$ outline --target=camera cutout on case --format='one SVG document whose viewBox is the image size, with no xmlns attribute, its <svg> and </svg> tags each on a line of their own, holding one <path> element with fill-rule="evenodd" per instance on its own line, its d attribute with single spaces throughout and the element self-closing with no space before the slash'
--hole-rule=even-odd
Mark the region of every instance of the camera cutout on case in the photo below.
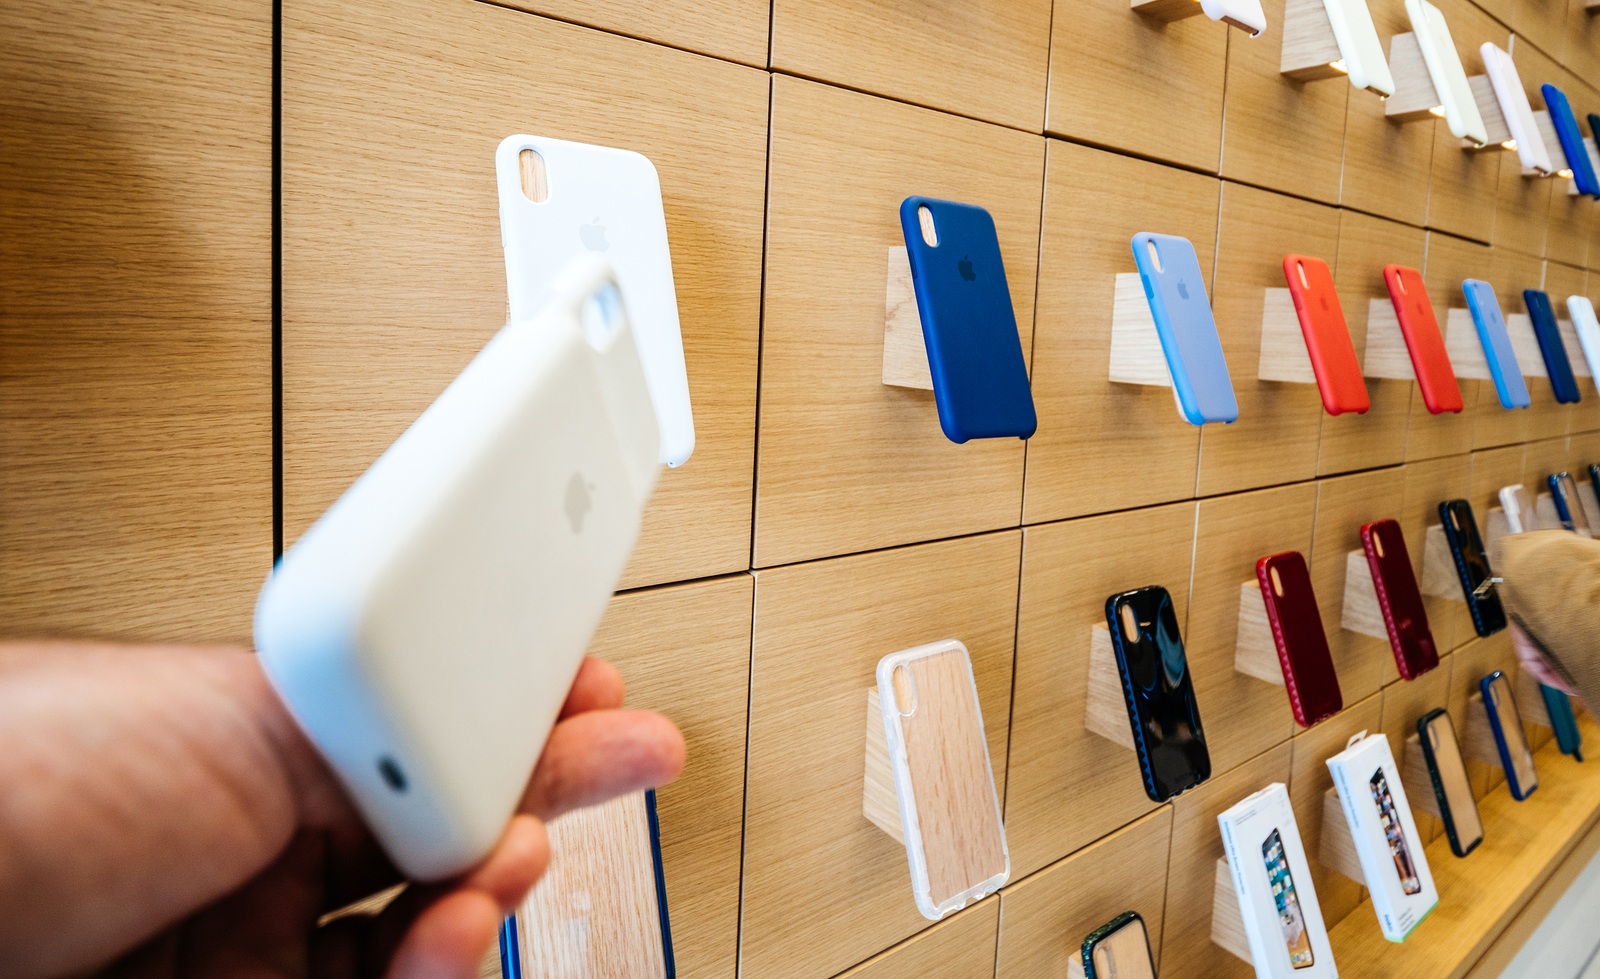
<svg viewBox="0 0 1600 979">
<path fill-rule="evenodd" d="M 931 209 L 925 205 L 919 205 L 918 210 L 918 220 L 922 239 L 930 247 L 938 247 L 938 237 Z"/>
<path fill-rule="evenodd" d="M 1129 642 L 1139 642 L 1139 624 L 1135 613 L 1130 605 L 1124 603 L 1120 610 L 1120 619 L 1125 637 Z"/>
<path fill-rule="evenodd" d="M 1159 250 L 1156 244 L 1153 240 L 1147 240 L 1145 243 L 1155 271 L 1160 274 L 1164 269 Z"/>
<path fill-rule="evenodd" d="M 522 192 L 529 201 L 536 204 L 541 204 L 548 200 L 549 194 L 547 169 L 543 156 L 533 149 L 525 147 L 518 154 L 519 168 Z"/>
<path fill-rule="evenodd" d="M 1279 597 L 1284 596 L 1284 591 L 1279 571 L 1276 566 L 1269 567 L 1269 575 L 1274 594 Z"/>
<path fill-rule="evenodd" d="M 913 717 L 918 711 L 918 699 L 915 678 L 905 664 L 896 666 L 892 675 L 896 696 L 898 714 L 902 717 Z"/>
</svg>

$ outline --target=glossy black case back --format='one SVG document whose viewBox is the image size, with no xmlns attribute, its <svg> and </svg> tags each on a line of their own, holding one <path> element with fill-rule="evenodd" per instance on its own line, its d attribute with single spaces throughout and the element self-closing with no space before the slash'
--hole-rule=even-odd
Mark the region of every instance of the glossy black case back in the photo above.
<svg viewBox="0 0 1600 979">
<path fill-rule="evenodd" d="M 1154 801 L 1162 802 L 1204 782 L 1210 776 L 1211 766 L 1181 636 L 1170 595 L 1164 587 L 1152 586 L 1112 596 L 1107 600 L 1106 613 L 1147 795 Z M 1137 641 L 1131 641 L 1124 631 L 1122 608 L 1128 607 L 1137 625 Z"/>
<path fill-rule="evenodd" d="M 1439 505 L 1439 513 L 1477 635 L 1483 638 L 1503 630 L 1508 625 L 1503 606 L 1494 585 L 1486 584 L 1494 576 L 1470 504 L 1463 498 L 1444 502 Z"/>
</svg>

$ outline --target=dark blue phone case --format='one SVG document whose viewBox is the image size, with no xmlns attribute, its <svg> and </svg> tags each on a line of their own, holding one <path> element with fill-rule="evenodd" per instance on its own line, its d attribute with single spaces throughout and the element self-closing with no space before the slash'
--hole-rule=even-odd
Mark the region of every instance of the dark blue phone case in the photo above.
<svg viewBox="0 0 1600 979">
<path fill-rule="evenodd" d="M 1514 351 L 1493 285 L 1485 281 L 1470 278 L 1463 281 L 1463 293 L 1467 301 L 1502 407 L 1507 409 L 1526 408 L 1531 405 L 1531 398 Z"/>
<path fill-rule="evenodd" d="M 1594 197 L 1600 197 L 1600 180 L 1596 174 L 1580 131 L 1576 117 L 1564 92 L 1555 86 L 1545 82 L 1540 89 L 1560 143 L 1579 193 Z"/>
<path fill-rule="evenodd" d="M 1553 307 L 1547 294 L 1543 291 L 1528 289 L 1523 294 L 1555 398 L 1560 403 L 1567 404 L 1579 402 L 1581 395 L 1559 329 Z"/>
<path fill-rule="evenodd" d="M 1511 697 L 1509 681 L 1503 671 L 1495 670 L 1480 680 L 1480 692 L 1485 710 L 1489 720 L 1509 790 L 1513 798 L 1518 801 L 1524 800 L 1537 789 L 1537 783 L 1525 789 L 1519 783 L 1509 745 L 1498 715 L 1492 704 L 1491 689 L 1497 684 L 1501 686 L 1503 696 Z"/>
<path fill-rule="evenodd" d="M 1581 737 L 1569 696 L 1559 690 L 1540 683 L 1540 692 L 1557 741 L 1559 750 L 1563 753 L 1573 756 L 1579 763 L 1583 760 L 1581 750 Z"/>
<path fill-rule="evenodd" d="M 899 215 L 910 264 L 941 427 L 951 441 L 961 443 L 977 438 L 1029 438 L 1037 429 L 1037 419 L 994 221 L 986 210 L 974 205 L 915 196 L 903 200 Z M 925 206 L 932 214 L 937 245 L 926 244 L 919 224 L 918 209 Z"/>
<path fill-rule="evenodd" d="M 1564 477 L 1570 479 L 1570 474 L 1565 471 L 1549 474 L 1546 481 L 1551 493 L 1552 502 L 1564 529 L 1571 531 L 1576 529 L 1575 512 L 1582 505 L 1580 501 L 1569 498 L 1562 481 Z"/>
</svg>

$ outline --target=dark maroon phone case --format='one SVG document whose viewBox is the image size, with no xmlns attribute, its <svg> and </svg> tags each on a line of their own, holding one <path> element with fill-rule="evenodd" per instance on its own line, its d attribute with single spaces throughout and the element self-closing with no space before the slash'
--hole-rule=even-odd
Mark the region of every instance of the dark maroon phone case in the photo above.
<svg viewBox="0 0 1600 979">
<path fill-rule="evenodd" d="M 1342 696 L 1306 562 L 1298 551 L 1288 551 L 1259 559 L 1256 568 L 1258 580 L 1284 677 L 1286 689 L 1297 724 L 1308 727 L 1338 712 L 1343 706 Z M 1277 571 L 1283 594 L 1277 595 L 1272 582 L 1273 570 Z"/>
<path fill-rule="evenodd" d="M 1432 637 L 1424 604 L 1401 529 L 1395 520 L 1386 519 L 1362 525 L 1361 535 L 1376 593 L 1384 618 L 1399 673 L 1404 680 L 1412 680 L 1439 665 L 1438 652 Z"/>
</svg>

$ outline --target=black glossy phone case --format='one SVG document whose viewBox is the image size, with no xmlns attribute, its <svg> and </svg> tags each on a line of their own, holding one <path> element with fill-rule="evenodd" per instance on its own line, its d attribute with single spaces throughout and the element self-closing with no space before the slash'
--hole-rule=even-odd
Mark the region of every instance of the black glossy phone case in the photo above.
<svg viewBox="0 0 1600 979">
<path fill-rule="evenodd" d="M 1494 585 L 1490 582 L 1481 595 L 1478 590 L 1493 578 L 1493 572 L 1469 502 L 1463 498 L 1439 503 L 1440 517 L 1477 636 L 1486 637 L 1504 630 L 1507 622 L 1504 609 Z"/>
<path fill-rule="evenodd" d="M 1431 782 L 1452 851 L 1458 857 L 1465 857 L 1483 841 L 1482 833 L 1468 845 L 1463 847 L 1459 837 L 1449 799 L 1438 769 L 1438 764 L 1429 736 L 1429 728 L 1436 718 L 1449 715 L 1444 708 L 1436 708 L 1417 720 L 1417 731 L 1424 754 Z M 1451 738 L 1455 737 L 1452 724 Z"/>
<path fill-rule="evenodd" d="M 1184 648 L 1170 594 L 1161 586 L 1150 586 L 1107 598 L 1106 614 L 1146 793 L 1152 801 L 1163 802 L 1207 780 L 1212 770 Z M 1119 613 L 1124 605 L 1130 607 L 1138 624 L 1138 642 L 1130 642 L 1124 633 Z"/>
</svg>

